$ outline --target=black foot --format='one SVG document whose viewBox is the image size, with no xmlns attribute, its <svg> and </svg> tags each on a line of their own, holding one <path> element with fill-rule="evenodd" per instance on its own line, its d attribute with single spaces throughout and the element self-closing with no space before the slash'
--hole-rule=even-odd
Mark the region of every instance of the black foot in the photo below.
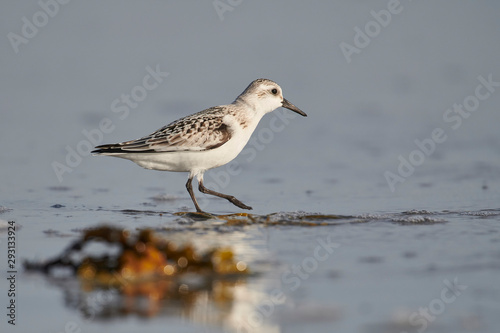
<svg viewBox="0 0 500 333">
<path fill-rule="evenodd" d="M 204 187 L 203 182 L 201 179 L 199 182 L 199 188 L 200 192 L 207 194 L 214 195 L 225 199 L 229 201 L 235 205 L 236 206 L 243 209 L 252 210 L 252 207 L 248 206 L 244 204 L 233 196 L 217 192 Z"/>
<path fill-rule="evenodd" d="M 238 207 L 243 209 L 252 210 L 253 208 L 244 204 L 233 196 L 230 197 L 226 199 L 230 200 L 229 201 Z"/>
</svg>

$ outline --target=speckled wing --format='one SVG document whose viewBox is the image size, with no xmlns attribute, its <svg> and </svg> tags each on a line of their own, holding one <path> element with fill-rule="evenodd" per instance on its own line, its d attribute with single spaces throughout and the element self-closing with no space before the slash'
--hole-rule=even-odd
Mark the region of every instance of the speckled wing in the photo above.
<svg viewBox="0 0 500 333">
<path fill-rule="evenodd" d="M 202 151 L 216 148 L 221 146 L 232 137 L 228 128 L 222 121 L 224 114 L 221 107 L 214 107 L 180 119 L 163 127 L 149 135 L 138 139 L 115 144 L 98 145 L 92 153 L 102 154 L 125 153 L 177 152 L 175 151 Z"/>
</svg>

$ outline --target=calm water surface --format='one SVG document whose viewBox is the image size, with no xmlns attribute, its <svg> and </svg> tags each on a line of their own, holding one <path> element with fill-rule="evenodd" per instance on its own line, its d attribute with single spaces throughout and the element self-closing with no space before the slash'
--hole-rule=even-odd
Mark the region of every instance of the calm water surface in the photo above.
<svg viewBox="0 0 500 333">
<path fill-rule="evenodd" d="M 243 2 L 220 20 L 212 4 L 171 4 L 127 2 L 118 8 L 114 4 L 70 2 L 16 54 L 5 37 L 1 48 L 0 149 L 0 248 L 7 253 L 7 220 L 16 222 L 17 326 L 8 325 L 4 311 L 8 303 L 7 258 L 0 259 L 0 284 L 1 332 L 48 332 L 157 331 L 184 332 L 498 332 L 500 299 L 500 131 L 500 91 L 494 91 L 456 128 L 442 118 L 446 111 L 475 93 L 481 77 L 499 81 L 498 3 L 494 1 L 458 5 L 451 1 L 430 6 L 420 2 L 401 2 L 404 10 L 348 63 L 339 48 L 341 42 L 353 43 L 356 26 L 362 27 L 372 19 L 369 11 L 387 9 L 387 1 L 339 4 L 292 1 L 284 3 Z M 57 178 L 53 163 L 66 164 L 69 150 L 88 150 L 91 144 L 84 130 L 100 143 L 115 142 L 141 137 L 178 118 L 213 105 L 230 103 L 251 81 L 259 77 L 274 79 L 283 87 L 285 97 L 309 114 L 305 119 L 280 109 L 264 118 L 244 152 L 229 166 L 209 171 L 204 178 L 206 186 L 233 195 L 254 208 L 251 218 L 239 217 L 200 220 L 174 214 L 194 210 L 184 186 L 188 175 L 145 170 L 128 161 L 84 154 Z M 85 292 L 75 279 L 58 280 L 22 270 L 22 260 L 47 260 L 59 254 L 86 229 L 104 224 L 131 229 L 151 228 L 167 239 L 194 244 L 200 251 L 215 246 L 230 246 L 255 274 L 236 280 L 215 280 L 184 298 L 163 300 L 150 309 L 144 299 L 127 305 L 111 291 Z M 142 83 L 148 67 L 158 66 L 170 75 L 123 119 L 111 109 L 113 101 Z M 41 8 L 36 2 L 23 4 L 2 5 L 2 36 L 22 30 L 22 16 L 30 18 Z M 225 200 L 197 194 L 201 207 L 216 215 L 242 212 Z M 94 134 L 102 118 L 109 118 L 115 127 L 111 133 Z M 428 144 L 436 127 L 447 137 L 443 142 Z M 384 175 L 389 172 L 400 177 L 392 191 Z M 401 158 L 408 160 L 413 156 L 414 166 L 400 173 Z M 430 153 L 424 153 L 414 141 L 427 142 Z"/>
</svg>

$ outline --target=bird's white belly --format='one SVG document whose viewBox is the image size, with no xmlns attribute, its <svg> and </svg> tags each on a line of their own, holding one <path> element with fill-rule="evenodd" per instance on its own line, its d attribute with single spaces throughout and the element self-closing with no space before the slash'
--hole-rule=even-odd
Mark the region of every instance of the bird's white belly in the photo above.
<svg viewBox="0 0 500 333">
<path fill-rule="evenodd" d="M 242 150 L 248 141 L 253 131 L 238 132 L 227 142 L 223 145 L 217 148 L 203 151 L 187 151 L 165 152 L 143 153 L 133 153 L 113 154 L 113 156 L 131 160 L 142 167 L 155 170 L 181 172 L 202 171 L 221 166 L 233 160 Z"/>
</svg>

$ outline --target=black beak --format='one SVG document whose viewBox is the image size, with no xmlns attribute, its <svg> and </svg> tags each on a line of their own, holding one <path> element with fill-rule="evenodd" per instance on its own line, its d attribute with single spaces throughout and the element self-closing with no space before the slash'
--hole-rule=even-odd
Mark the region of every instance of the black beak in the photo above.
<svg viewBox="0 0 500 333">
<path fill-rule="evenodd" d="M 283 99 L 282 106 L 283 107 L 293 111 L 305 117 L 307 117 L 307 114 L 305 113 L 297 107 L 288 101 L 289 100 Z"/>
</svg>

